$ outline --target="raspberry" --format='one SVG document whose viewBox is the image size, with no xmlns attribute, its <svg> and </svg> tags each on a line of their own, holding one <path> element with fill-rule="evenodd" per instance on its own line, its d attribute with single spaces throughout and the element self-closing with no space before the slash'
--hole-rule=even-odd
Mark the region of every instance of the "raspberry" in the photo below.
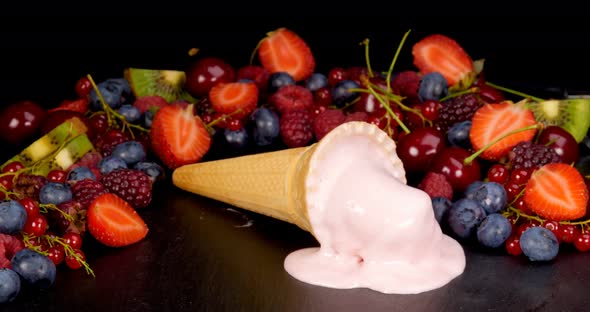
<svg viewBox="0 0 590 312">
<path fill-rule="evenodd" d="M 525 169 L 536 169 L 548 163 L 558 163 L 561 159 L 554 149 L 543 145 L 535 144 L 529 141 L 521 142 L 514 146 L 508 154 L 509 163 L 512 170 Z"/>
<path fill-rule="evenodd" d="M 313 123 L 313 129 L 316 139 L 319 140 L 323 138 L 326 134 L 336 127 L 345 122 L 346 117 L 342 111 L 337 109 L 327 109 L 318 115 L 315 119 Z"/>
<path fill-rule="evenodd" d="M 75 183 L 71 186 L 71 190 L 73 195 L 73 199 L 79 202 L 83 209 L 87 209 L 90 204 L 95 198 L 104 193 L 108 192 L 107 190 L 101 182 L 91 179 L 85 179 Z"/>
<path fill-rule="evenodd" d="M 129 203 L 133 207 L 136 209 L 148 206 L 152 198 L 152 182 L 149 176 L 145 173 L 143 171 L 130 169 L 117 169 L 102 176 L 101 181 L 102 183 L 108 191 L 120 197 Z"/>
<path fill-rule="evenodd" d="M 156 95 L 152 95 L 154 96 L 143 96 L 139 97 L 134 101 L 133 106 L 134 106 L 139 109 L 139 110 L 142 114 L 149 110 L 151 107 L 155 107 L 160 108 L 169 104 L 163 97 Z"/>
<path fill-rule="evenodd" d="M 314 102 L 314 98 L 312 92 L 304 87 L 296 85 L 288 85 L 281 88 L 272 95 L 269 100 L 273 105 L 275 105 L 279 113 L 283 114 L 289 111 L 298 110 L 309 110 L 313 106 Z"/>
<path fill-rule="evenodd" d="M 412 71 L 402 71 L 393 76 L 391 81 L 392 91 L 396 94 L 403 96 L 407 98 L 408 103 L 419 103 L 418 92 L 420 82 L 421 78 L 418 72 Z"/>
<path fill-rule="evenodd" d="M 270 74 L 264 67 L 253 65 L 247 65 L 240 68 L 237 73 L 237 79 L 247 79 L 251 80 L 255 83 L 259 90 L 266 90 L 268 85 L 268 81 Z"/>
<path fill-rule="evenodd" d="M 369 118 L 369 115 L 365 112 L 353 112 L 355 113 L 348 114 L 344 122 L 357 121 L 362 121 L 367 122 Z"/>
<path fill-rule="evenodd" d="M 435 124 L 438 129 L 445 132 L 456 123 L 471 119 L 475 113 L 475 111 L 483 105 L 483 102 L 478 95 L 471 93 L 467 94 L 459 95 L 443 102 L 442 106 L 439 110 L 438 118 L 435 120 Z"/>
<path fill-rule="evenodd" d="M 11 260 L 14 255 L 25 247 L 22 241 L 21 241 L 12 235 L 4 234 L 0 233 L 0 269 L 11 268 Z"/>
<path fill-rule="evenodd" d="M 279 121 L 280 125 L 280 134 L 283 141 L 288 147 L 301 147 L 306 145 L 313 139 L 313 121 L 309 112 L 302 110 L 296 110 L 287 112 L 281 116 Z"/>
<path fill-rule="evenodd" d="M 418 185 L 417 187 L 425 192 L 432 198 L 439 197 L 443 197 L 452 200 L 453 190 L 451 185 L 443 174 L 432 172 L 428 172 L 423 179 Z"/>
</svg>

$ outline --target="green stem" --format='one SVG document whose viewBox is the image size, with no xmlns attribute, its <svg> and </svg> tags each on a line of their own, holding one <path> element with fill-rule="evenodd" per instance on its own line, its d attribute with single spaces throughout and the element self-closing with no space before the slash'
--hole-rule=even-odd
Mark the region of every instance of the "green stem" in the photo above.
<svg viewBox="0 0 590 312">
<path fill-rule="evenodd" d="M 376 99 L 380 102 L 387 112 L 398 124 L 402 129 L 405 133 L 410 133 L 410 131 L 407 127 L 398 117 L 392 110 L 391 108 L 385 99 L 373 89 L 372 89 L 370 85 L 368 87 L 371 92 Z"/>
<path fill-rule="evenodd" d="M 525 98 L 529 98 L 537 102 L 545 101 L 542 99 L 534 96 L 518 91 L 508 88 L 500 86 L 496 84 L 489 82 L 486 81 L 485 84 L 501 91 L 503 91 L 509 93 Z"/>
<path fill-rule="evenodd" d="M 390 85 L 391 77 L 393 70 L 395 64 L 401 51 L 402 47 L 404 44 L 411 30 L 408 30 L 404 35 L 398 47 L 390 65 L 386 78 L 387 90 L 389 94 L 391 91 L 391 87 Z"/>
<path fill-rule="evenodd" d="M 365 46 L 365 56 L 366 64 L 368 72 L 369 77 L 373 77 L 373 72 L 370 64 L 369 53 L 369 40 L 370 39 L 366 38 L 360 44 Z"/>
<path fill-rule="evenodd" d="M 469 164 L 477 157 L 481 154 L 491 146 L 495 144 L 501 140 L 511 135 L 530 130 L 533 130 L 539 128 L 540 126 L 539 124 L 535 124 L 530 126 L 510 131 L 493 140 L 477 151 L 468 157 L 464 159 L 464 164 L 468 165 Z"/>
<path fill-rule="evenodd" d="M 472 87 L 474 88 L 471 88 L 457 92 L 449 94 L 446 96 L 438 100 L 441 102 L 441 103 L 452 98 L 454 98 L 463 95 L 477 92 L 480 89 L 476 87 Z"/>
</svg>

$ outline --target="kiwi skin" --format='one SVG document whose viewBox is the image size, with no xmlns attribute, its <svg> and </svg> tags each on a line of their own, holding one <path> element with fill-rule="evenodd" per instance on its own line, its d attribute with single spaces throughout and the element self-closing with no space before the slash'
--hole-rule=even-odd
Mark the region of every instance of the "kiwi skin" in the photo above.
<svg viewBox="0 0 590 312">
<path fill-rule="evenodd" d="M 562 127 L 571 134 L 579 144 L 583 140 L 590 127 L 590 98 L 571 98 L 569 99 L 555 99 L 529 103 L 528 106 L 532 110 L 536 120 L 546 125 L 556 125 Z"/>
<path fill-rule="evenodd" d="M 127 68 L 124 72 L 124 76 L 130 85 L 135 97 L 150 96 L 156 95 L 160 96 L 170 103 L 181 100 L 194 103 L 197 101 L 189 95 L 184 89 L 184 87 L 186 80 L 186 75 L 184 71 L 151 69 L 133 68 Z"/>
</svg>

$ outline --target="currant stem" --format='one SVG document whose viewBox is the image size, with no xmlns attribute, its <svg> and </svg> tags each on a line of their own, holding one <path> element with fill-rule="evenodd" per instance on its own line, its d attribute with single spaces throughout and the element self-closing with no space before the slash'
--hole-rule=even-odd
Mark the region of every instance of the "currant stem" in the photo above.
<svg viewBox="0 0 590 312">
<path fill-rule="evenodd" d="M 531 130 L 537 129 L 543 125 L 539 124 L 535 124 L 530 126 L 510 131 L 493 140 L 477 151 L 471 155 L 469 157 L 465 158 L 464 163 L 466 165 L 470 164 L 473 160 L 481 154 L 491 146 L 495 144 L 501 140 L 511 135 L 526 131 Z"/>
<path fill-rule="evenodd" d="M 365 46 L 365 56 L 366 64 L 368 72 L 369 77 L 373 77 L 374 76 L 373 73 L 370 63 L 369 54 L 369 40 L 370 39 L 366 38 L 360 44 Z"/>
<path fill-rule="evenodd" d="M 545 101 L 542 99 L 534 96 L 518 91 L 508 88 L 500 86 L 496 84 L 486 81 L 485 84 L 501 91 L 503 91 L 509 93 L 525 98 L 529 98 L 537 102 Z"/>
<path fill-rule="evenodd" d="M 391 76 L 393 71 L 394 66 L 397 60 L 403 46 L 405 42 L 411 31 L 411 29 L 404 34 L 404 35 L 398 47 L 390 65 L 386 78 L 387 89 L 387 93 L 391 93 L 391 88 L 390 84 L 391 80 Z"/>
<path fill-rule="evenodd" d="M 69 244 L 67 244 L 63 238 L 44 235 L 43 237 L 45 238 L 50 245 L 51 247 L 54 242 L 60 245 L 64 248 L 64 249 L 66 257 L 71 256 L 75 258 L 78 263 L 82 264 L 85 267 L 86 273 L 95 277 L 95 275 L 93 271 L 90 267 L 87 262 L 82 259 L 74 250 Z"/>
<path fill-rule="evenodd" d="M 39 204 L 40 211 L 43 213 L 48 213 L 49 210 L 54 210 L 58 212 L 68 221 L 73 222 L 74 220 L 74 218 L 69 214 L 65 212 L 59 208 L 54 204 Z"/>
</svg>

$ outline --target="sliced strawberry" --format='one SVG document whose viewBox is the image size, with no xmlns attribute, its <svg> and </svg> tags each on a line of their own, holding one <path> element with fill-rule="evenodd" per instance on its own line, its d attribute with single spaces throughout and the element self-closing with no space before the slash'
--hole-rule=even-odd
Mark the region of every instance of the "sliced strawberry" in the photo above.
<svg viewBox="0 0 590 312">
<path fill-rule="evenodd" d="M 226 114 L 234 114 L 231 116 L 238 119 L 248 115 L 253 112 L 257 105 L 259 92 L 255 83 L 249 82 L 233 82 L 231 83 L 217 83 L 209 92 L 209 100 L 214 110 L 219 113 Z"/>
<path fill-rule="evenodd" d="M 88 230 L 97 241 L 107 246 L 114 247 L 120 247 L 129 245 L 137 242 L 143 239 L 148 233 L 148 228 L 143 220 L 131 206 L 130 204 L 116 195 L 111 193 L 106 193 L 97 197 L 89 206 L 87 213 Z"/>
<path fill-rule="evenodd" d="M 54 108 L 48 110 L 48 112 L 51 112 L 61 110 L 71 111 L 78 112 L 83 114 L 87 112 L 88 108 L 88 99 L 86 98 L 79 98 L 81 99 L 73 100 L 65 100 L 58 106 Z"/>
<path fill-rule="evenodd" d="M 577 169 L 567 164 L 561 163 L 552 163 L 543 166 L 533 173 L 531 177 L 526 184 L 524 196 L 524 201 L 529 208 L 540 216 L 550 220 L 558 221 L 575 220 L 585 215 L 589 198 L 589 194 L 583 177 Z"/>
<path fill-rule="evenodd" d="M 178 105 L 170 105 L 160 108 L 154 116 L 150 133 L 150 141 L 153 152 L 159 157 L 168 168 L 173 169 L 186 164 L 194 163 L 200 160 L 210 148 L 211 144 L 211 137 L 201 119 L 193 114 L 193 105 L 192 104 L 184 108 Z"/>
<path fill-rule="evenodd" d="M 300 36 L 288 29 L 284 28 L 280 28 L 276 30 L 268 33 L 266 37 L 260 42 L 258 53 L 259 59 L 263 67 L 268 70 L 271 74 L 277 72 L 286 72 L 292 76 L 296 81 L 301 81 L 311 76 L 315 68 L 315 59 L 307 43 Z"/>
<path fill-rule="evenodd" d="M 432 72 L 438 72 L 444 76 L 449 86 L 453 86 L 461 82 L 461 85 L 468 86 L 472 83 L 475 77 L 474 67 L 472 59 L 456 41 L 446 36 L 439 34 L 434 34 L 424 38 L 416 43 L 412 49 L 412 54 L 414 58 L 414 65 L 424 74 Z"/>
<path fill-rule="evenodd" d="M 156 109 L 153 111 L 158 111 L 156 110 L 160 108 L 169 104 L 164 98 L 158 95 L 151 95 L 147 96 L 143 96 L 136 98 L 136 99 L 133 104 L 142 114 L 151 109 Z"/>
<path fill-rule="evenodd" d="M 534 126 L 536 123 L 532 110 L 526 108 L 524 102 L 514 103 L 510 101 L 507 101 L 495 104 L 485 104 L 476 111 L 472 119 L 472 124 L 470 132 L 470 138 L 472 145 L 475 150 L 479 150 L 486 147 L 485 151 L 479 156 L 488 160 L 498 160 L 507 154 L 511 148 L 520 142 L 527 141 L 531 141 L 536 133 L 536 129 L 525 130 L 509 135 L 495 143 L 487 147 L 486 146 L 496 140 L 512 131 L 520 130 L 530 126 Z"/>
</svg>

